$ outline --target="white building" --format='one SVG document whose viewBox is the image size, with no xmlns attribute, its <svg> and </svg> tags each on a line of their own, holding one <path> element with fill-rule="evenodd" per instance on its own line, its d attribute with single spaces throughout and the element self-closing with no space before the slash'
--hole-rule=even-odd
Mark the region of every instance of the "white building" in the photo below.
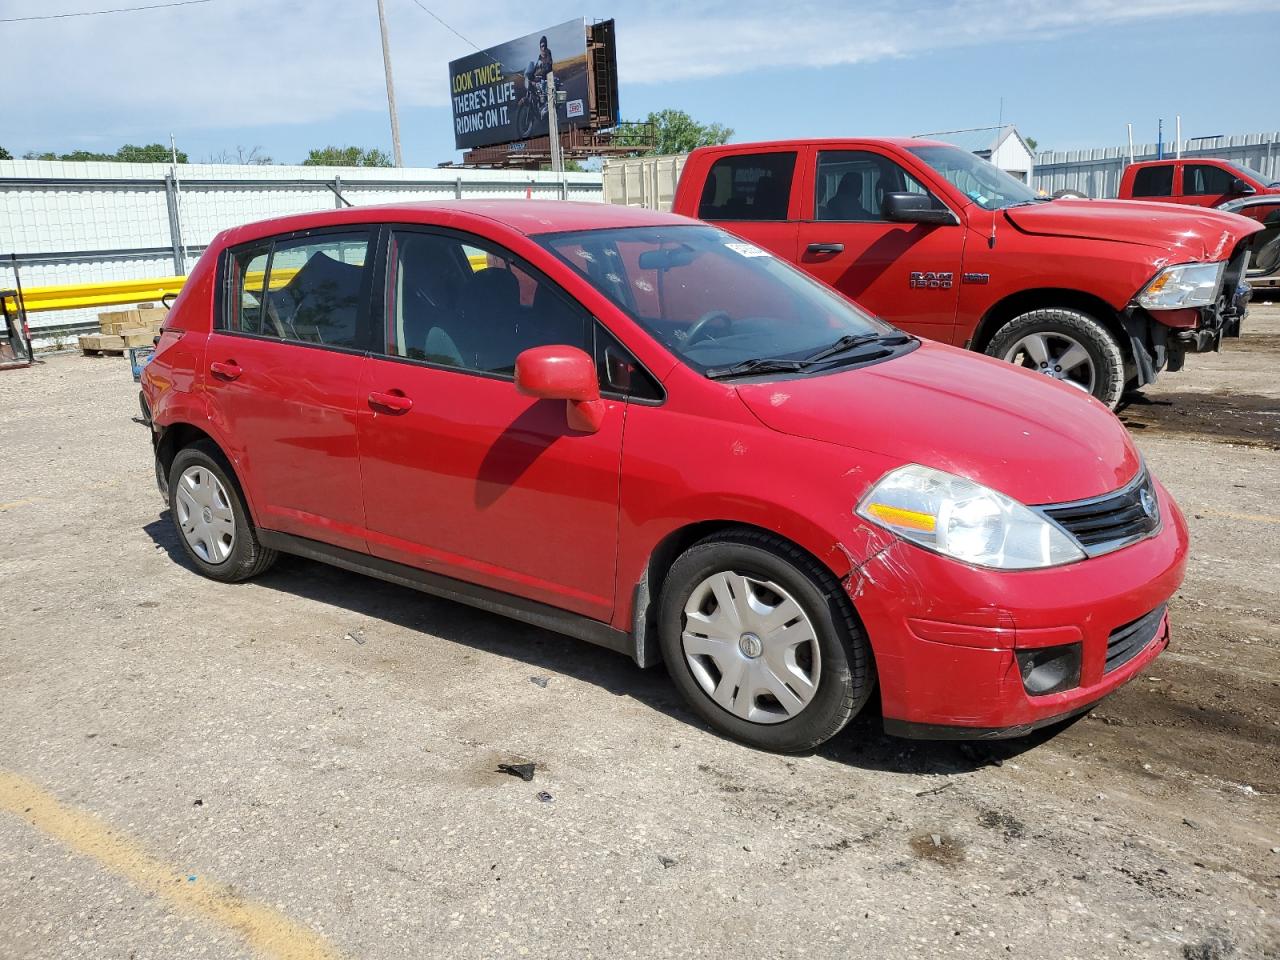
<svg viewBox="0 0 1280 960">
<path fill-rule="evenodd" d="M 990 127 L 922 134 L 918 138 L 945 142 L 969 151 L 982 158 L 990 161 L 1001 169 L 1026 183 L 1030 183 L 1033 171 L 1033 151 L 1012 124 L 999 127 Z"/>
</svg>

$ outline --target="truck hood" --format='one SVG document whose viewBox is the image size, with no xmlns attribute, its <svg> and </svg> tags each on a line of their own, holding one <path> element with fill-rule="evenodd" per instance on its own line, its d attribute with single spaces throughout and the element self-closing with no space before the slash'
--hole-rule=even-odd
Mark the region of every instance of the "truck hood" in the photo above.
<svg viewBox="0 0 1280 960">
<path fill-rule="evenodd" d="M 767 426 L 782 433 L 869 451 L 902 464 L 917 463 L 973 479 L 1027 504 L 1057 503 L 1097 496 L 1117 489 L 1134 477 L 1141 461 L 1124 427 L 1107 408 L 1078 390 L 1010 364 L 925 340 L 914 352 L 873 365 L 822 375 L 737 385 L 739 396 L 754 415 Z"/>
<path fill-rule="evenodd" d="M 1009 208 L 1003 211 L 1007 220 L 1018 229 L 1028 234 L 1081 238 L 1135 244 L 1174 251 L 1168 262 L 1211 261 L 1227 259 L 1239 240 L 1261 228 L 1241 216 L 1205 208 L 1140 201 L 1103 200 L 1056 200 L 1047 203 Z"/>
</svg>

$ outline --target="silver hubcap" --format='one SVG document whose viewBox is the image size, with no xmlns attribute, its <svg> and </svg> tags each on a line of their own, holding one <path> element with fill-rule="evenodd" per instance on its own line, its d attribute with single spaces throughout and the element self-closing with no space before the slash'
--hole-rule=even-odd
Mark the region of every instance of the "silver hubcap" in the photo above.
<svg viewBox="0 0 1280 960">
<path fill-rule="evenodd" d="M 818 689 L 822 664 L 815 629 L 800 605 L 778 585 L 733 572 L 718 572 L 696 586 L 684 608 L 685 618 L 682 645 L 690 671 L 702 690 L 719 706 L 742 719 L 757 723 L 778 723 L 796 716 L 810 703 Z"/>
<path fill-rule="evenodd" d="M 1095 386 L 1096 372 L 1092 361 L 1086 349 L 1072 337 L 1057 333 L 1032 333 L 1018 340 L 1004 355 L 1003 360 L 1018 364 L 1074 386 L 1087 393 L 1092 393 Z"/>
<path fill-rule="evenodd" d="M 201 466 L 191 466 L 184 471 L 178 481 L 174 504 L 179 524 L 187 543 L 198 557 L 210 564 L 219 564 L 229 558 L 235 543 L 235 525 L 234 514 L 226 491 L 214 473 Z"/>
</svg>

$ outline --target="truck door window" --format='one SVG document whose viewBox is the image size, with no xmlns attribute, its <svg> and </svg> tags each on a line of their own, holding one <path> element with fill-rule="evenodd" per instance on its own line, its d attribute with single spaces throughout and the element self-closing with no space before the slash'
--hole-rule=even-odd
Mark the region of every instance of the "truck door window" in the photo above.
<svg viewBox="0 0 1280 960">
<path fill-rule="evenodd" d="M 1146 167 L 1138 170 L 1135 176 L 1132 193 L 1133 197 L 1166 197 L 1172 195 L 1173 179 L 1173 164 L 1160 166 Z"/>
<path fill-rule="evenodd" d="M 878 154 L 866 151 L 826 151 L 819 153 L 815 189 L 816 219 L 820 221 L 883 222 L 882 207 L 884 196 L 888 193 L 908 192 L 929 196 L 929 191 L 896 163 Z"/>
<path fill-rule="evenodd" d="M 1228 171 L 1219 167 L 1199 164 L 1188 164 L 1184 166 L 1182 186 L 1184 195 L 1206 196 L 1221 196 L 1232 192 L 1233 175 Z"/>
<path fill-rule="evenodd" d="M 727 156 L 717 160 L 710 169 L 704 186 L 698 213 L 700 219 L 715 221 L 741 220 L 756 221 L 787 221 L 796 156 L 795 151 Z"/>
</svg>

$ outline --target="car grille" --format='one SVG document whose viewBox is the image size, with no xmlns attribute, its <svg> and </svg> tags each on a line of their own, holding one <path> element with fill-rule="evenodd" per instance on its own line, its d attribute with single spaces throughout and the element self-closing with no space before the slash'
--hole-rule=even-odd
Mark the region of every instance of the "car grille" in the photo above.
<svg viewBox="0 0 1280 960">
<path fill-rule="evenodd" d="M 1086 500 L 1041 507 L 1041 512 L 1060 526 L 1078 542 L 1088 556 L 1097 556 L 1118 549 L 1154 533 L 1160 526 L 1158 499 L 1149 473 L 1143 468 L 1137 477 L 1123 488 L 1110 494 Z"/>
<path fill-rule="evenodd" d="M 1162 605 L 1139 619 L 1115 629 L 1109 635 L 1104 673 L 1109 673 L 1136 657 L 1155 637 L 1166 613 L 1166 606 Z"/>
</svg>

